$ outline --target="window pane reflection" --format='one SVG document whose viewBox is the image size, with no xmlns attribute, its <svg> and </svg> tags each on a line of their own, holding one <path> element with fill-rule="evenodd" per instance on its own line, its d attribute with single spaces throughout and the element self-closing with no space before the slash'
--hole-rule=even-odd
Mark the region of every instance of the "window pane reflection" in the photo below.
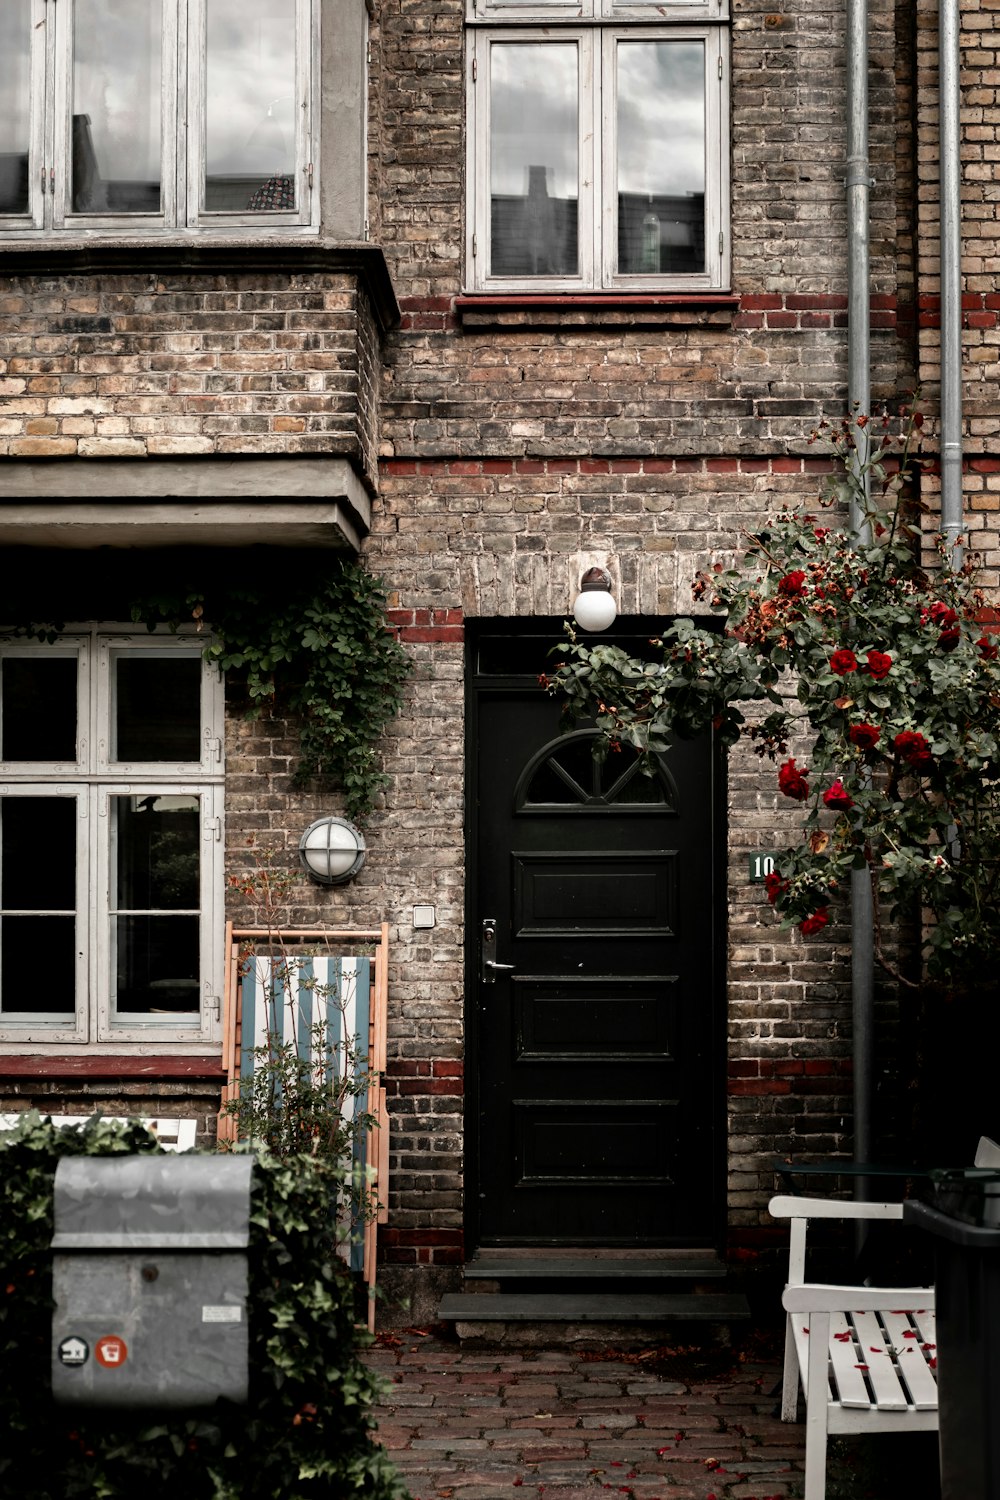
<svg viewBox="0 0 1000 1500">
<path fill-rule="evenodd" d="M 0 903 L 5 911 L 74 912 L 76 905 L 76 797 L 25 797 L 0 798 Z"/>
<path fill-rule="evenodd" d="M 112 799 L 115 842 L 115 881 L 112 902 L 112 935 L 115 952 L 117 1012 L 185 1014 L 199 1010 L 200 801 L 196 795 L 156 793 L 143 796 L 120 796 Z"/>
<path fill-rule="evenodd" d="M 705 140 L 704 43 L 696 41 L 622 41 L 617 48 L 617 175 L 619 272 L 625 274 L 697 273 L 705 270 Z"/>
<path fill-rule="evenodd" d="M 46 1014 L 72 1019 L 76 1006 L 75 985 L 76 965 L 75 916 L 39 916 L 0 917 L 0 1010 L 8 1023 L 14 1018 L 12 1013 L 24 1013 L 30 1016 Z"/>
<path fill-rule="evenodd" d="M 0 7 L 0 214 L 24 214 L 29 210 L 30 49 L 31 31 L 30 0 L 4 0 Z"/>
<path fill-rule="evenodd" d="M 162 10 L 160 0 L 75 0 L 72 126 L 72 208 L 76 213 L 157 213 L 161 205 L 161 70 Z"/>
<path fill-rule="evenodd" d="M 491 273 L 500 276 L 561 276 L 577 274 L 579 172 L 578 149 L 578 65 L 576 44 L 497 44 L 491 48 L 490 111 Z"/>
<path fill-rule="evenodd" d="M 296 208 L 296 0 L 212 0 L 207 7 L 207 90 L 205 210 L 230 212 L 292 210 Z"/>
<path fill-rule="evenodd" d="M 117 917 L 114 924 L 117 956 L 116 977 L 116 1008 L 118 1013 L 168 1014 L 175 1017 L 178 1013 L 198 1014 L 200 992 L 199 969 L 198 917 Z"/>
<path fill-rule="evenodd" d="M 115 905 L 119 911 L 187 909 L 197 909 L 199 905 L 199 798 L 187 795 L 152 794 L 145 796 L 116 798 L 117 878 Z"/>
<path fill-rule="evenodd" d="M 0 758 L 6 761 L 36 761 L 75 762 L 77 755 L 77 663 L 75 657 L 7 657 L 0 664 Z"/>
<path fill-rule="evenodd" d="M 76 798 L 30 797 L 0 798 L 0 938 L 0 1008 L 8 1019 L 12 1014 L 73 1016 L 76 1003 Z"/>
<path fill-rule="evenodd" d="M 202 667 L 200 657 L 173 656 L 161 657 L 138 653 L 134 655 L 117 655 L 114 660 L 115 710 L 113 759 L 120 762 L 168 762 L 199 761 L 201 753 L 200 708 Z"/>
</svg>

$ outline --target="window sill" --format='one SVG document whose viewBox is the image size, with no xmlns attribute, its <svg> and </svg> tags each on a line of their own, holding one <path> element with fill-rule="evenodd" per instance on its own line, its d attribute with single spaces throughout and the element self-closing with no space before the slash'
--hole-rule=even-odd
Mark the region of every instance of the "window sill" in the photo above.
<svg viewBox="0 0 1000 1500">
<path fill-rule="evenodd" d="M 684 327 L 730 327 L 739 308 L 739 297 L 729 293 L 693 293 L 625 294 L 608 293 L 511 295 L 475 294 L 458 296 L 454 303 L 456 316 L 463 326 L 524 328 L 555 327 L 616 327 L 639 328 Z"/>
<path fill-rule="evenodd" d="M 182 272 L 205 273 L 349 273 L 363 279 L 383 331 L 398 324 L 400 312 L 382 247 L 368 242 L 337 241 L 306 234 L 283 236 L 265 231 L 236 237 L 168 234 L 155 237 L 47 237 L 0 240 L 0 276 Z"/>
<path fill-rule="evenodd" d="M 88 1078 L 93 1079 L 159 1079 L 226 1078 L 226 1071 L 220 1055 L 138 1054 L 103 1054 L 87 1051 L 78 1055 L 54 1054 L 12 1055 L 0 1056 L 0 1079 L 34 1077 L 50 1079 Z"/>
</svg>

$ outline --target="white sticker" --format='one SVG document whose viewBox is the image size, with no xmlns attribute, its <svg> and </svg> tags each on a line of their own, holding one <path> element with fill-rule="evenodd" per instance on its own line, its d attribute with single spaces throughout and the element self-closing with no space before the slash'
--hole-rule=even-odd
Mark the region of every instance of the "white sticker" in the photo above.
<svg viewBox="0 0 1000 1500">
<path fill-rule="evenodd" d="M 202 1323 L 239 1323 L 242 1319 L 242 1308 L 237 1305 L 204 1305 L 202 1309 Z"/>
</svg>

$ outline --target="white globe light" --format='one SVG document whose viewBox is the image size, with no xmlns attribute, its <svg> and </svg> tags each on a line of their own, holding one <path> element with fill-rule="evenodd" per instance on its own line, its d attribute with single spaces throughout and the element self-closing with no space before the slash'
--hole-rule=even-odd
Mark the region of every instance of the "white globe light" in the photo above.
<svg viewBox="0 0 1000 1500">
<path fill-rule="evenodd" d="M 584 630 L 596 632 L 608 629 L 617 616 L 617 608 L 613 597 L 608 590 L 601 588 L 580 591 L 573 605 L 573 615 L 578 625 Z"/>
<path fill-rule="evenodd" d="M 318 883 L 331 885 L 342 883 L 357 874 L 363 864 L 366 852 L 365 841 L 359 830 L 346 819 L 332 817 L 321 819 L 311 825 L 300 840 L 299 853 L 302 866 Z"/>
</svg>

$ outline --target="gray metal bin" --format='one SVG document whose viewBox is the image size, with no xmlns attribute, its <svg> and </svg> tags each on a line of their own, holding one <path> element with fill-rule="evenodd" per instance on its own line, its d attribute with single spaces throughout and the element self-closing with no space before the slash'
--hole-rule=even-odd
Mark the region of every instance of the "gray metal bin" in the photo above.
<svg viewBox="0 0 1000 1500">
<path fill-rule="evenodd" d="M 248 1383 L 247 1268 L 252 1157 L 206 1155 L 63 1159 L 58 1166 L 55 1182 L 54 1287 L 52 1390 L 58 1402 L 92 1406 L 151 1408 L 204 1407 L 221 1398 L 245 1403 Z"/>
</svg>

